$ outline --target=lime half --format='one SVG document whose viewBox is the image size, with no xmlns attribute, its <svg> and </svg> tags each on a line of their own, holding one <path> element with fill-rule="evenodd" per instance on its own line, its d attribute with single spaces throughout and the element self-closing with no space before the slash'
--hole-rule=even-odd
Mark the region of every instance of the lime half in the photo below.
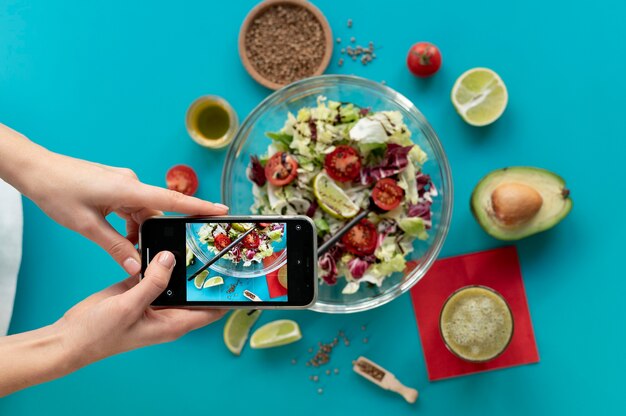
<svg viewBox="0 0 626 416">
<path fill-rule="evenodd" d="M 258 319 L 261 314 L 260 310 L 251 311 L 242 309 L 238 309 L 231 313 L 225 324 L 223 335 L 225 344 L 232 353 L 239 356 L 248 338 L 251 328 Z"/>
<path fill-rule="evenodd" d="M 484 126 L 492 123 L 500 117 L 506 108 L 508 100 L 508 93 L 504 83 L 497 73 L 490 69 L 486 68 L 473 68 L 462 74 L 456 81 L 452 89 L 451 98 L 453 104 L 456 110 L 463 119 L 469 124 L 475 126 Z"/>
<path fill-rule="evenodd" d="M 194 278 L 194 284 L 197 289 L 202 289 L 205 282 L 209 274 L 209 270 L 204 270 Z"/>
<path fill-rule="evenodd" d="M 359 208 L 348 196 L 341 187 L 338 186 L 326 173 L 322 171 L 314 178 L 313 185 L 314 194 L 320 207 L 329 214 L 340 219 L 348 219 L 353 217 L 359 212 Z"/>
<path fill-rule="evenodd" d="M 289 320 L 278 320 L 269 323 L 256 330 L 253 334 L 250 341 L 250 346 L 255 349 L 270 348 L 289 344 L 300 340 L 302 336 L 299 326 L 295 321 Z"/>
</svg>

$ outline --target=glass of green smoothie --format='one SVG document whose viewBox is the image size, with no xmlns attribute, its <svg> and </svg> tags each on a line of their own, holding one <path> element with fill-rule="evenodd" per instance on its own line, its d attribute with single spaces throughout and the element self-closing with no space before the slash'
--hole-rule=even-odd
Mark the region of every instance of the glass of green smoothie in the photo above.
<svg viewBox="0 0 626 416">
<path fill-rule="evenodd" d="M 478 285 L 473 285 L 460 288 L 451 294 L 445 302 L 440 314 L 439 327 L 442 338 L 447 348 L 455 355 L 464 360 L 477 363 L 489 361 L 497 357 L 505 351 L 512 338 L 514 327 L 513 316 L 508 304 L 501 294 L 490 288 Z"/>
</svg>

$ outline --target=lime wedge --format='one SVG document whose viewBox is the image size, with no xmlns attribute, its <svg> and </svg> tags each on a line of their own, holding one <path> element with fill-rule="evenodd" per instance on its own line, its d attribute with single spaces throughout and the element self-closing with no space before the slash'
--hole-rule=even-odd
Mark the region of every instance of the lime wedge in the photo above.
<svg viewBox="0 0 626 416">
<path fill-rule="evenodd" d="M 487 68 L 473 68 L 462 74 L 456 81 L 452 89 L 451 98 L 453 105 L 461 117 L 469 124 L 475 126 L 484 126 L 494 122 L 501 116 L 507 105 L 508 99 L 508 95 L 506 87 L 499 75 L 492 70 Z"/>
<path fill-rule="evenodd" d="M 202 287 L 203 288 L 207 288 L 215 286 L 221 285 L 225 282 L 221 276 L 214 276 L 214 277 L 207 279 L 204 283 Z"/>
<path fill-rule="evenodd" d="M 225 323 L 223 335 L 225 344 L 232 353 L 239 356 L 247 340 L 251 328 L 258 319 L 261 313 L 261 310 L 257 310 L 251 311 L 243 309 L 239 309 L 232 312 Z"/>
<path fill-rule="evenodd" d="M 280 284 L 282 286 L 286 289 L 288 288 L 287 277 L 287 265 L 283 265 L 278 271 L 278 275 L 277 277 Z"/>
<path fill-rule="evenodd" d="M 195 287 L 198 289 L 202 289 L 205 282 L 209 274 L 208 270 L 204 270 L 199 274 L 195 277 L 194 282 Z"/>
<path fill-rule="evenodd" d="M 269 348 L 274 347 L 281 346 L 295 342 L 301 339 L 302 335 L 299 326 L 295 321 L 289 320 L 278 320 L 269 323 L 256 330 L 253 334 L 250 340 L 250 346 L 255 349 Z"/>
<path fill-rule="evenodd" d="M 235 231 L 243 232 L 247 231 L 249 228 L 249 224 L 237 223 L 232 223 L 231 225 L 233 229 L 237 230 Z"/>
<path fill-rule="evenodd" d="M 313 190 L 318 203 L 323 210 L 329 214 L 340 219 L 348 219 L 353 217 L 359 212 L 359 208 L 348 196 L 341 187 L 339 187 L 323 170 L 313 179 Z"/>
</svg>

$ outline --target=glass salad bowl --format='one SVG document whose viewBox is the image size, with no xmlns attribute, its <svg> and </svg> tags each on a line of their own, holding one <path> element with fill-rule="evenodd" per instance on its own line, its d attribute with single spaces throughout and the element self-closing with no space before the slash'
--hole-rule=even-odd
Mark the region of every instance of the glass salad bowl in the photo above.
<svg viewBox="0 0 626 416">
<path fill-rule="evenodd" d="M 360 77 L 340 75 L 323 75 L 302 80 L 289 85 L 273 93 L 259 104 L 244 121 L 227 153 L 222 178 L 222 201 L 229 206 L 231 214 L 246 215 L 251 214 L 250 208 L 253 203 L 252 183 L 247 176 L 247 168 L 250 162 L 250 156 L 264 154 L 270 142 L 264 133 L 277 131 L 282 128 L 289 112 L 296 114 L 301 107 L 316 107 L 318 95 L 326 96 L 328 100 L 353 103 L 361 108 L 370 107 L 373 111 L 392 110 L 399 111 L 412 134 L 411 139 L 426 152 L 428 158 L 421 170 L 430 176 L 440 195 L 432 199 L 432 228 L 428 231 L 429 237 L 425 240 L 416 239 L 413 243 L 414 251 L 407 256 L 407 266 L 404 272 L 396 272 L 384 280 L 381 286 L 362 284 L 357 292 L 352 294 L 342 294 L 346 279 L 340 276 L 338 284 L 332 285 L 320 282 L 318 300 L 312 309 L 320 312 L 333 313 L 348 313 L 368 310 L 382 305 L 395 299 L 415 285 L 426 273 L 438 255 L 446 237 L 451 217 L 453 193 L 449 164 L 439 139 L 426 119 L 411 101 L 389 87 Z"/>
<path fill-rule="evenodd" d="M 273 254 L 267 257 L 260 262 L 253 262 L 246 266 L 243 260 L 235 264 L 229 259 L 223 257 L 209 267 L 213 271 L 226 276 L 231 276 L 239 278 L 252 278 L 266 275 L 278 269 L 285 264 L 287 259 L 286 238 L 286 229 L 280 241 L 272 242 Z M 187 223 L 186 228 L 186 244 L 202 265 L 206 263 L 215 256 L 215 253 L 211 252 L 206 244 L 201 241 L 198 235 L 199 230 L 203 225 L 203 223 Z"/>
</svg>

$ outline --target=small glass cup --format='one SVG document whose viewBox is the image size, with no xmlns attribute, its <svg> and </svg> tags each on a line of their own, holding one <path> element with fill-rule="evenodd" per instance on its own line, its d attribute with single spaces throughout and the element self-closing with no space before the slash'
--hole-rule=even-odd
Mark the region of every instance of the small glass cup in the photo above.
<svg viewBox="0 0 626 416">
<path fill-rule="evenodd" d="M 490 361 L 501 355 L 508 347 L 512 339 L 514 328 L 514 322 L 512 313 L 508 304 L 502 295 L 493 289 L 482 285 L 470 285 L 461 288 L 455 291 L 446 299 L 440 313 L 439 322 L 439 330 L 443 341 L 449 351 L 458 357 L 468 362 L 479 363 Z M 467 298 L 472 296 L 471 292 L 475 292 L 475 296 L 486 296 L 496 303 L 499 310 L 494 310 L 492 319 L 502 318 L 502 328 L 495 329 L 502 334 L 486 333 L 483 337 L 489 337 L 494 344 L 489 346 L 486 341 L 481 344 L 467 345 L 459 345 L 451 339 L 453 335 L 443 327 L 447 322 L 443 321 L 450 318 L 449 309 L 453 308 L 460 299 Z M 489 354 L 482 354 L 481 357 L 477 351 L 473 357 L 462 349 L 484 348 L 488 346 L 491 350 Z M 472 324 L 476 325 L 476 322 L 467 322 L 467 324 Z M 469 337 L 477 333 L 472 332 Z M 494 337 L 499 338 L 494 341 Z"/>
<path fill-rule="evenodd" d="M 234 110 L 228 102 L 222 98 L 214 95 L 206 95 L 200 97 L 193 102 L 188 109 L 186 115 L 186 128 L 191 138 L 198 144 L 204 147 L 218 149 L 227 146 L 233 139 L 238 129 L 239 125 L 238 117 Z M 200 112 L 210 106 L 218 106 L 222 108 L 228 116 L 228 127 L 226 131 L 222 136 L 213 138 L 205 137 L 196 127 L 197 122 Z"/>
</svg>

